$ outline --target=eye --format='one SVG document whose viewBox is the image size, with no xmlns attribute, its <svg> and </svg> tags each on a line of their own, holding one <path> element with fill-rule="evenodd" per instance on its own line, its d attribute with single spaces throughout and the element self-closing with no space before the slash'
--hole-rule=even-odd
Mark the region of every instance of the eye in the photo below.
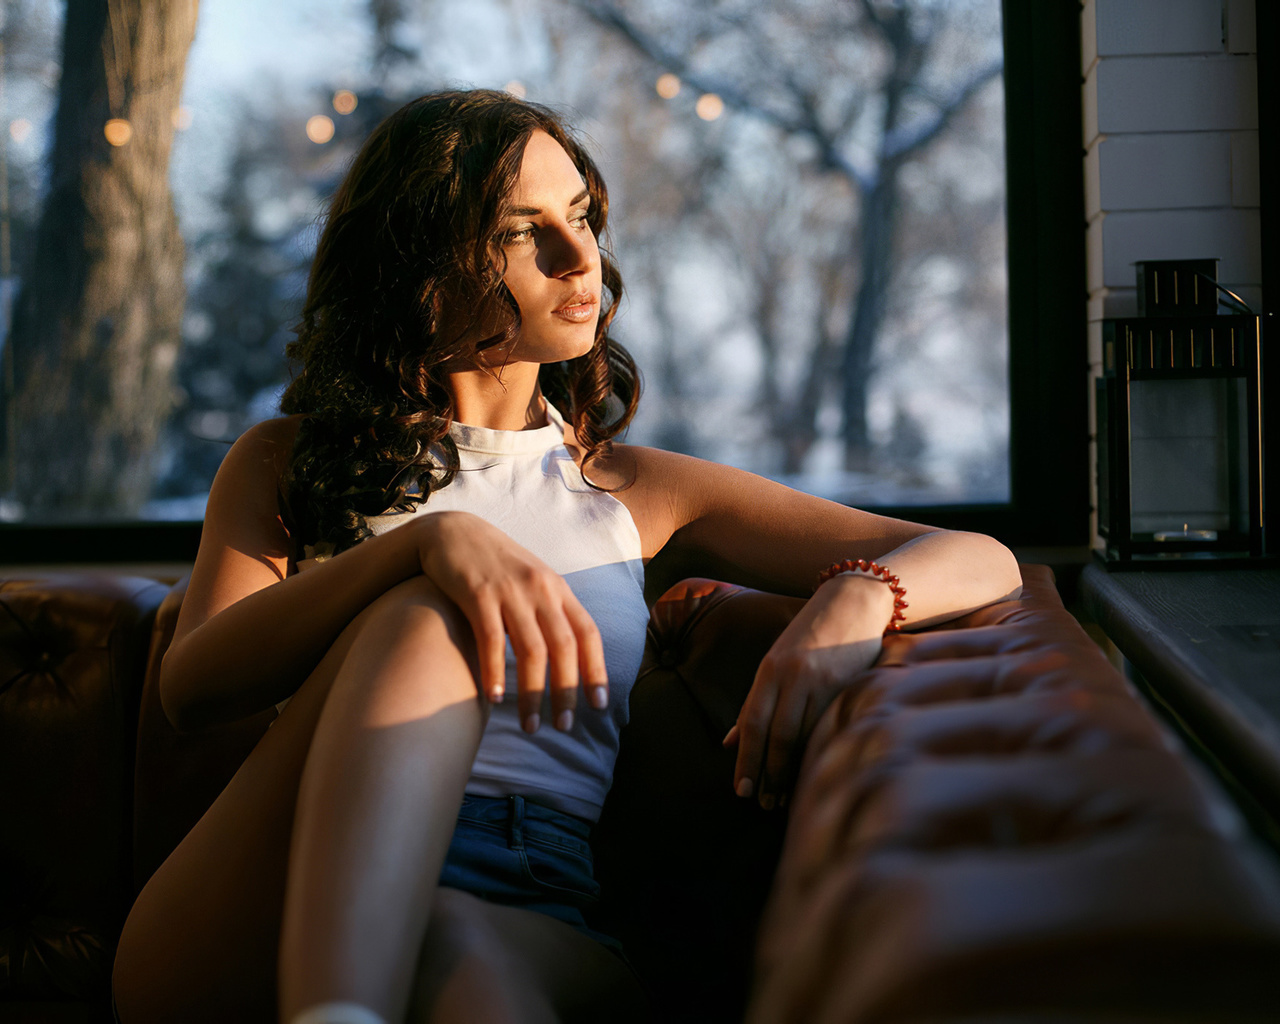
<svg viewBox="0 0 1280 1024">
<path fill-rule="evenodd" d="M 503 238 L 503 245 L 517 245 L 525 243 L 532 239 L 534 231 L 532 226 L 517 227 L 507 231 Z"/>
</svg>

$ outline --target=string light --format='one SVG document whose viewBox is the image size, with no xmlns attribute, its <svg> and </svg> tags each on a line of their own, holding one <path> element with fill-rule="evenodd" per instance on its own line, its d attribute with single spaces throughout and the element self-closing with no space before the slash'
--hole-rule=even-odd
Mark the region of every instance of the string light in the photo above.
<svg viewBox="0 0 1280 1024">
<path fill-rule="evenodd" d="M 174 109 L 172 117 L 172 122 L 175 129 L 181 131 L 188 129 L 192 125 L 193 115 L 191 108 L 183 106 Z"/>
<path fill-rule="evenodd" d="M 108 143 L 114 147 L 123 147 L 131 140 L 133 132 L 132 126 L 127 120 L 120 118 L 112 118 L 107 121 L 104 127 L 104 134 Z"/>
<path fill-rule="evenodd" d="M 698 100 L 695 106 L 695 111 L 698 117 L 706 121 L 712 121 L 720 117 L 724 110 L 724 102 L 719 96 L 713 93 L 704 93 Z"/>
<path fill-rule="evenodd" d="M 335 131 L 334 121 L 326 115 L 319 114 L 311 117 L 306 123 L 306 134 L 311 141 L 317 144 L 325 144 L 333 138 Z"/>
<path fill-rule="evenodd" d="M 679 94 L 682 84 L 678 76 L 669 72 L 661 75 L 655 83 L 655 89 L 659 96 L 665 99 L 671 99 Z"/>
<path fill-rule="evenodd" d="M 524 99 L 527 94 L 526 86 L 521 82 L 517 80 L 513 80 L 504 85 L 504 91 L 516 99 Z"/>
<path fill-rule="evenodd" d="M 333 109 L 340 115 L 347 115 L 352 113 L 356 108 L 358 100 L 355 94 L 349 90 L 344 89 L 336 91 L 332 100 Z"/>
<path fill-rule="evenodd" d="M 19 144 L 25 141 L 30 135 L 33 129 L 32 123 L 28 120 L 24 118 L 19 118 L 10 122 L 8 130 L 11 138 Z"/>
</svg>

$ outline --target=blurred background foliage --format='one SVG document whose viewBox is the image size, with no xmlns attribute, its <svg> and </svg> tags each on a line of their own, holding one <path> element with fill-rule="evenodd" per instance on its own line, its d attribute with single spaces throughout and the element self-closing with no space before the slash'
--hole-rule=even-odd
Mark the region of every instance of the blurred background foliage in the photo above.
<svg viewBox="0 0 1280 1024">
<path fill-rule="evenodd" d="M 273 414 L 288 372 L 282 352 L 298 310 L 325 200 L 371 126 L 406 100 L 435 87 L 469 85 L 501 88 L 562 110 L 587 138 L 611 186 L 611 236 L 628 290 L 616 332 L 642 365 L 647 393 L 628 439 L 732 463 L 853 504 L 982 502 L 1009 498 L 1003 102 L 999 0 L 347 0 L 276 1 L 204 0 L 189 53 L 168 36 L 162 44 L 183 54 L 180 103 L 173 111 L 172 194 L 151 198 L 176 210 L 185 299 L 178 318 L 153 313 L 148 371 L 164 398 L 152 401 L 154 443 L 91 442 L 87 430 L 31 425 L 53 399 L 21 400 L 34 375 L 23 349 L 23 294 L 38 289 L 37 239 L 58 193 L 51 180 L 60 90 L 67 103 L 65 19 L 90 0 L 0 0 L 1 191 L 6 471 L 0 519 L 200 518 L 209 483 L 229 443 L 249 425 Z M 94 319 L 101 373 L 128 372 L 122 314 Z M 120 432 L 131 413 L 107 386 L 65 413 L 76 424 L 93 414 Z M 92 0 L 109 8 L 106 31 L 139 47 L 138 0 Z M 116 162 L 139 138 L 108 149 L 95 125 L 82 144 Z M 133 212 L 115 225 L 136 247 L 147 217 Z M 80 345 L 66 331 L 42 337 L 38 350 Z M 163 355 L 168 319 L 179 325 L 174 358 Z M 68 482 L 38 494 L 31 475 Z M 53 281 L 45 290 L 74 304 L 75 292 Z M 117 486 L 84 487 L 90 469 Z"/>
</svg>

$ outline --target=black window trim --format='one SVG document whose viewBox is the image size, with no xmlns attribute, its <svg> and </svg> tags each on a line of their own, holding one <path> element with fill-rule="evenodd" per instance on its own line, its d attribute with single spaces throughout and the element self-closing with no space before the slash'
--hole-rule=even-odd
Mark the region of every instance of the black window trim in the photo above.
<svg viewBox="0 0 1280 1024">
<path fill-rule="evenodd" d="M 1081 126 L 1080 18 L 1078 4 L 1003 0 L 1005 68 L 1010 362 L 1009 367 L 1011 501 L 1005 505 L 865 506 L 871 510 L 944 527 L 990 533 L 1010 545 L 1064 548 L 1085 546 L 1089 536 L 1086 313 Z M 202 523 L 149 521 L 111 524 L 0 524 L 0 565 L 188 562 L 195 559 Z"/>
</svg>

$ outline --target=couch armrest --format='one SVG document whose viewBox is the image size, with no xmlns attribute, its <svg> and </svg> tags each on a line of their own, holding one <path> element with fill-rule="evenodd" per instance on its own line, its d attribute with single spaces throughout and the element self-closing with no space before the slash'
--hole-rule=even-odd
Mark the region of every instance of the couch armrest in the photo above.
<svg viewBox="0 0 1280 1024">
<path fill-rule="evenodd" d="M 834 702 L 811 738 L 760 943 L 757 981 L 749 1021 L 841 1019 L 848 1022 L 1154 1020 L 1225 1022 L 1280 1019 L 1280 999 L 1271 976 L 1280 954 L 1280 870 L 1272 853 L 1260 848 L 1220 792 L 1184 754 L 1059 603 L 1044 572 L 1026 566 L 1023 600 L 985 608 L 948 629 L 891 638 L 881 660 Z"/>
<path fill-rule="evenodd" d="M 0 999 L 105 999 L 116 936 L 132 899 L 129 871 L 134 726 L 150 627 L 166 588 L 152 580 L 105 575 L 69 574 L 0 582 L 0 830 Z"/>
</svg>

